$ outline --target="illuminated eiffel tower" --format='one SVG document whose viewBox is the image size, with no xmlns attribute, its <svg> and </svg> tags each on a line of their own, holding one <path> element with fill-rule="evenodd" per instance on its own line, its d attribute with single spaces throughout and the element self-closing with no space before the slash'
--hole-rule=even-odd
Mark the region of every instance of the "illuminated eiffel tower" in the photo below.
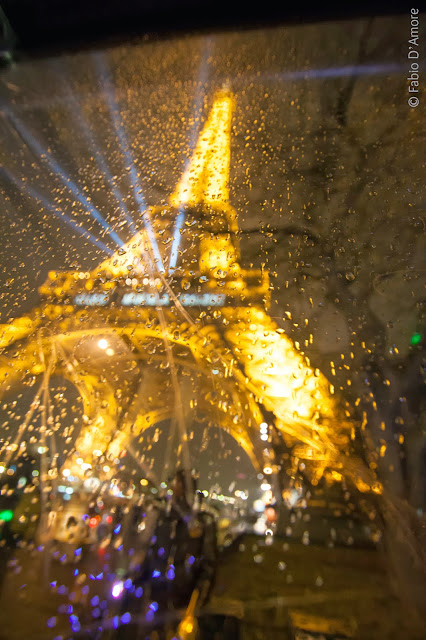
<svg viewBox="0 0 426 640">
<path fill-rule="evenodd" d="M 143 230 L 91 272 L 50 272 L 46 283 L 40 289 L 43 300 L 38 308 L 0 328 L 0 382 L 3 393 L 20 385 L 26 377 L 58 373 L 76 385 L 83 403 L 83 421 L 74 452 L 69 453 L 66 465 L 75 475 L 93 468 L 101 459 L 116 460 L 135 438 L 143 438 L 144 430 L 168 418 L 178 426 L 181 443 L 187 440 L 186 426 L 196 416 L 226 430 L 242 446 L 256 468 L 272 474 L 282 461 L 275 459 L 273 448 L 265 442 L 265 421 L 280 431 L 295 460 L 303 461 L 310 479 L 316 483 L 327 467 L 338 478 L 346 473 L 352 424 L 324 375 L 313 369 L 288 336 L 268 317 L 269 284 L 267 271 L 245 270 L 240 265 L 237 213 L 230 204 L 228 184 L 233 96 L 221 92 L 215 99 L 189 165 L 166 206 L 152 207 L 146 211 Z"/>
</svg>

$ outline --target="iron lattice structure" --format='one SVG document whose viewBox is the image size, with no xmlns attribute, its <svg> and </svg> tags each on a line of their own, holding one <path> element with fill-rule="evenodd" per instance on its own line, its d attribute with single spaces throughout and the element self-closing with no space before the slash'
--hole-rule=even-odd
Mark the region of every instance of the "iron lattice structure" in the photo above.
<svg viewBox="0 0 426 640">
<path fill-rule="evenodd" d="M 354 426 L 345 407 L 338 400 L 329 381 L 318 370 L 314 370 L 289 337 L 268 317 L 269 285 L 268 271 L 244 270 L 240 264 L 237 211 L 230 205 L 228 184 L 231 155 L 231 124 L 234 99 L 229 93 L 217 94 L 189 165 L 166 206 L 146 209 L 143 229 L 92 272 L 51 272 L 41 289 L 42 303 L 29 314 L 0 327 L 0 384 L 3 393 L 21 385 L 27 376 L 47 376 L 54 372 L 72 381 L 82 397 L 84 413 L 80 433 L 66 463 L 75 475 L 92 468 L 101 455 L 115 460 L 134 437 L 143 437 L 144 430 L 167 418 L 179 429 L 182 443 L 187 439 L 186 426 L 195 414 L 228 431 L 246 451 L 256 469 L 277 469 L 273 449 L 260 439 L 259 425 L 264 421 L 264 411 L 274 416 L 274 426 L 282 434 L 295 459 L 304 460 L 306 471 L 315 483 L 328 467 L 338 476 L 348 473 L 364 491 L 374 485 L 365 467 L 347 455 Z"/>
</svg>

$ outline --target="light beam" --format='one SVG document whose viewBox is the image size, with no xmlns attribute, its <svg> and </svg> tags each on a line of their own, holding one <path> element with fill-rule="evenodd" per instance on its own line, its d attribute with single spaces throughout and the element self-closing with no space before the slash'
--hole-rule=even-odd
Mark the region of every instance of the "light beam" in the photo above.
<svg viewBox="0 0 426 640">
<path fill-rule="evenodd" d="M 121 117 L 114 94 L 114 90 L 109 71 L 106 66 L 103 54 L 99 53 L 94 53 L 93 57 L 96 69 L 101 80 L 105 98 L 111 117 L 112 122 L 125 160 L 126 168 L 129 172 L 135 198 L 140 210 L 141 214 L 157 265 L 159 271 L 164 273 L 164 268 L 155 233 L 152 227 L 151 222 L 146 212 L 147 206 L 143 194 L 135 164 L 125 130 L 123 126 Z"/>
</svg>

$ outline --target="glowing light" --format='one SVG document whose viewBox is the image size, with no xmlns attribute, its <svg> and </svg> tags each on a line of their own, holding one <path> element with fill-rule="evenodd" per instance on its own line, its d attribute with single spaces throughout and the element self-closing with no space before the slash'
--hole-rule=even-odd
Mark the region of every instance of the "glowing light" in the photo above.
<svg viewBox="0 0 426 640">
<path fill-rule="evenodd" d="M 98 343 L 97 342 L 99 348 L 103 350 L 107 349 L 109 345 L 108 341 L 105 339 L 103 338 L 99 340 Z"/>
<path fill-rule="evenodd" d="M 122 306 L 168 306 L 172 303 L 169 294 L 147 293 L 143 293 L 130 292 L 124 294 L 121 300 Z M 226 300 L 226 296 L 223 294 L 208 293 L 198 294 L 189 294 L 181 293 L 176 296 L 183 306 L 222 306 Z"/>
<path fill-rule="evenodd" d="M 417 332 L 416 332 L 411 336 L 410 343 L 413 346 L 419 345 L 421 342 L 423 337 L 421 333 Z"/>
<path fill-rule="evenodd" d="M 200 135 L 190 163 L 170 200 L 172 205 L 178 208 L 183 204 L 211 203 L 226 202 L 229 198 L 228 180 L 230 161 L 230 143 L 231 121 L 234 102 L 231 96 L 224 93 L 218 95 L 213 105 L 206 123 Z"/>
<path fill-rule="evenodd" d="M 12 122 L 15 128 L 31 149 L 35 152 L 37 156 L 44 159 L 62 182 L 72 193 L 77 200 L 88 210 L 90 214 L 109 234 L 120 247 L 123 243 L 119 236 L 111 228 L 99 212 L 82 193 L 75 183 L 71 179 L 53 157 L 38 141 L 21 122 L 12 111 L 7 111 L 7 115 Z"/>
<path fill-rule="evenodd" d="M 179 251 L 178 251 L 182 235 L 181 231 L 183 227 L 185 216 L 183 211 L 178 214 L 175 224 L 173 235 L 173 240 L 170 257 L 169 264 L 169 272 L 173 272 L 176 267 Z"/>
<path fill-rule="evenodd" d="M 124 127 L 118 105 L 114 95 L 114 88 L 103 55 L 96 52 L 93 56 L 98 73 L 101 79 L 105 97 L 110 113 L 111 117 L 123 155 L 130 178 L 134 193 L 135 200 L 139 206 L 141 214 L 149 240 L 157 265 L 157 269 L 162 272 L 165 271 L 154 231 L 146 211 L 146 204 L 143 196 L 138 174 Z"/>
<path fill-rule="evenodd" d="M 304 80 L 312 78 L 331 78 L 380 74 L 400 73 L 403 68 L 402 64 L 388 63 L 386 64 L 371 64 L 348 66 L 311 69 L 292 71 L 288 71 L 275 75 L 275 79 L 288 81 L 299 80 Z"/>
<path fill-rule="evenodd" d="M 128 209 L 120 191 L 115 184 L 115 179 L 110 170 L 100 150 L 93 133 L 92 127 L 90 127 L 86 120 L 82 106 L 77 101 L 73 92 L 69 91 L 67 95 L 70 103 L 75 105 L 79 110 L 73 109 L 72 110 L 73 115 L 77 118 L 84 133 L 84 137 L 90 142 L 90 147 L 99 166 L 117 200 L 130 228 L 132 233 L 136 233 L 136 228 L 134 222 L 131 217 Z"/>
<path fill-rule="evenodd" d="M 66 477 L 70 476 L 71 471 L 68 469 L 63 469 L 62 474 L 65 478 Z"/>
<path fill-rule="evenodd" d="M 292 441 L 301 442 L 299 459 L 317 463 L 314 469 L 321 467 L 320 474 L 341 456 L 353 427 L 331 394 L 329 383 L 321 373 L 311 368 L 308 359 L 303 356 L 299 348 L 268 316 L 262 303 L 252 305 L 247 302 L 253 288 L 239 266 L 239 249 L 232 233 L 203 233 L 199 243 L 201 282 L 206 283 L 208 294 L 200 287 L 196 294 L 190 292 L 177 294 L 181 304 L 188 306 L 221 306 L 221 332 L 212 348 L 234 354 L 235 368 L 228 358 L 225 366 L 212 371 L 227 371 L 249 389 L 254 405 L 261 405 L 274 416 L 274 426 Z M 178 211 L 172 246 L 172 254 L 177 251 L 184 212 L 187 206 L 198 205 L 204 214 L 227 215 L 228 229 L 237 230 L 236 213 L 228 203 L 229 189 L 230 126 L 233 102 L 229 95 L 222 94 L 216 99 L 190 163 L 170 202 Z M 120 404 L 114 394 L 115 389 L 103 390 L 109 385 L 99 382 L 98 370 L 83 376 L 88 388 L 85 403 L 84 426 L 74 448 L 87 459 L 99 449 L 116 462 L 129 434 L 124 428 L 118 436 L 114 435 Z M 130 286 L 134 284 L 132 269 L 137 268 L 147 253 L 152 238 L 148 223 L 147 229 L 138 233 L 109 259 L 105 261 L 92 272 L 82 272 L 77 285 L 84 287 L 94 282 L 96 276 L 104 278 L 106 293 L 82 293 L 75 296 L 74 303 L 89 307 L 104 306 L 112 299 L 111 277 L 127 279 Z M 157 289 L 158 279 L 153 276 L 142 280 L 152 293 L 135 290 L 121 294 L 121 306 L 164 306 L 172 304 L 169 294 Z M 145 205 L 138 182 L 138 177 L 110 82 L 107 77 L 107 100 L 112 105 L 113 119 L 122 148 L 126 149 L 126 164 L 141 211 Z M 273 474 L 272 459 L 268 458 L 268 446 L 260 444 L 258 435 L 244 431 L 244 418 L 237 415 L 234 423 L 243 434 L 239 437 L 254 462 L 268 475 Z M 12 342 L 34 333 L 35 323 L 27 320 L 28 326 L 8 328 Z M 246 303 L 228 305 L 235 289 Z M 261 442 L 268 440 L 268 423 L 260 424 Z M 142 327 L 135 341 L 142 345 L 145 335 Z M 56 291 L 67 300 L 56 282 L 48 291 Z M 114 326 L 114 331 L 121 335 L 129 327 Z M 209 372 L 218 360 L 215 353 L 215 360 L 208 360 Z M 214 294 L 215 286 L 223 286 L 223 294 Z M 366 490 L 372 490 L 372 482 L 365 478 Z M 89 468 L 80 457 L 77 462 L 85 469 Z M 257 411 L 253 424 L 257 424 L 261 412 Z M 218 499 L 226 503 L 230 498 L 220 495 Z M 41 364 L 31 363 L 31 373 Z M 122 495 L 117 487 L 110 488 L 117 495 Z M 75 271 L 71 278 L 74 286 L 77 280 Z M 106 465 L 103 472 L 110 473 L 110 467 Z M 64 285 L 65 293 L 71 291 L 68 285 Z M 105 339 L 104 352 L 110 347 Z M 116 297 L 119 305 L 120 295 L 118 290 Z M 149 315 L 145 309 L 142 315 Z"/>
<path fill-rule="evenodd" d="M 96 293 L 90 294 L 82 293 L 75 296 L 73 301 L 75 305 L 80 306 L 104 306 L 108 303 L 109 299 L 109 293 Z"/>
<path fill-rule="evenodd" d="M 115 351 L 111 348 L 107 348 L 105 353 L 109 356 L 113 356 L 115 353 Z"/>
<path fill-rule="evenodd" d="M 113 585 L 111 593 L 112 593 L 112 597 L 117 598 L 119 598 L 122 593 L 123 593 L 124 589 L 124 585 L 123 581 L 119 581 Z"/>
<path fill-rule="evenodd" d="M 3 473 L 5 470 L 5 466 L 1 465 L 0 466 L 0 473 Z"/>
<path fill-rule="evenodd" d="M 261 499 L 257 499 L 259 500 L 254 501 L 253 506 L 254 511 L 257 513 L 263 513 L 265 509 L 265 505 L 263 501 Z"/>
<path fill-rule="evenodd" d="M 48 448 L 44 446 L 39 446 L 38 448 L 38 452 L 39 454 L 43 454 L 47 452 L 48 450 Z"/>
<path fill-rule="evenodd" d="M 23 192 L 28 194 L 33 199 L 41 203 L 57 218 L 71 227 L 80 235 L 87 239 L 95 246 L 100 248 L 109 255 L 114 254 L 113 250 L 108 247 L 94 236 L 88 231 L 74 220 L 68 216 L 62 211 L 58 209 L 48 201 L 38 192 L 32 187 L 25 183 L 25 185 L 21 182 L 6 169 L 2 168 L 1 170 L 6 174 L 9 180 L 18 186 Z"/>
<path fill-rule="evenodd" d="M 0 511 L 0 521 L 7 522 L 11 521 L 13 519 L 13 515 L 14 515 L 12 510 L 6 509 L 7 510 Z"/>
</svg>

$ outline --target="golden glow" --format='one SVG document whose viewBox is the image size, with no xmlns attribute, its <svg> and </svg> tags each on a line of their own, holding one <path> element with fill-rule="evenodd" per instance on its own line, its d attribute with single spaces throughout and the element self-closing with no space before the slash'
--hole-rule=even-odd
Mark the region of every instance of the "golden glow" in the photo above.
<svg viewBox="0 0 426 640">
<path fill-rule="evenodd" d="M 0 361 L 0 383 L 3 391 L 20 384 L 25 376 L 42 374 L 55 345 L 70 353 L 87 335 L 97 340 L 97 347 L 109 357 L 118 355 L 107 338 L 122 337 L 132 341 L 138 358 L 146 358 L 147 343 L 157 338 L 161 355 L 165 340 L 185 348 L 200 376 L 197 410 L 226 429 L 244 449 L 257 469 L 269 475 L 275 470 L 273 451 L 267 448 L 267 424 L 263 422 L 260 404 L 275 416 L 275 426 L 293 449 L 293 455 L 304 461 L 311 481 L 316 484 L 327 468 L 333 480 L 339 480 L 347 472 L 354 478 L 359 490 L 381 492 L 381 485 L 373 481 L 373 472 L 360 478 L 360 463 L 348 464 L 347 450 L 353 426 L 336 400 L 333 387 L 319 371 L 312 368 L 295 343 L 272 321 L 265 311 L 269 296 L 267 271 L 242 270 L 239 261 L 239 248 L 235 236 L 238 215 L 229 203 L 229 184 L 231 123 L 234 100 L 230 94 L 222 92 L 217 95 L 198 141 L 190 164 L 170 198 L 170 207 L 154 207 L 151 211 L 154 230 L 163 221 L 165 233 L 170 214 L 180 208 L 198 207 L 205 217 L 217 218 L 219 232 L 199 232 L 192 265 L 186 264 L 185 279 L 198 262 L 200 272 L 192 273 L 203 292 L 217 291 L 233 298 L 233 305 L 216 309 L 221 324 L 191 324 L 191 318 L 180 319 L 175 309 L 165 311 L 167 328 L 156 325 L 157 313 L 152 309 L 113 308 L 114 319 L 110 322 L 101 307 L 75 311 L 73 304 L 60 304 L 70 291 L 92 291 L 96 280 L 102 282 L 101 291 L 112 291 L 120 278 L 131 288 L 141 284 L 155 289 L 161 285 L 161 279 L 148 274 L 145 268 L 153 249 L 144 229 L 91 272 L 49 272 L 49 280 L 39 289 L 50 301 L 30 315 L 0 326 L 0 348 L 6 348 L 21 339 L 17 358 L 5 354 Z M 174 415 L 173 406 L 164 406 L 165 368 L 158 379 L 150 375 L 149 392 L 131 402 L 123 420 L 117 389 L 89 367 L 63 361 L 56 369 L 73 382 L 80 392 L 83 403 L 83 424 L 75 445 L 76 455 L 68 457 L 63 474 L 84 475 L 103 451 L 109 460 L 117 460 L 132 438 L 141 436 L 147 428 Z M 212 362 L 221 376 L 217 400 L 212 398 Z M 36 332 L 50 320 L 49 334 L 41 339 L 44 360 L 40 358 L 40 342 Z M 103 466 L 104 474 L 112 473 L 112 463 Z M 256 304 L 249 302 L 254 290 L 258 296 Z M 139 281 L 129 274 L 133 269 L 140 275 Z M 189 417 L 195 409 L 193 403 L 186 411 Z"/>
<path fill-rule="evenodd" d="M 149 255 L 149 240 L 145 231 L 139 232 L 109 258 L 101 263 L 94 271 L 93 275 L 105 273 L 114 278 L 123 277 L 127 277 L 130 269 L 138 266 L 141 260 Z"/>
<path fill-rule="evenodd" d="M 219 276 L 221 271 L 224 277 L 231 272 L 236 275 L 235 263 L 236 257 L 235 250 L 228 236 L 218 236 L 214 237 L 202 238 L 200 242 L 200 259 L 199 261 L 201 273 L 211 273 L 215 277 Z"/>
<path fill-rule="evenodd" d="M 170 199 L 171 206 L 178 207 L 184 205 L 190 205 L 226 202 L 229 200 L 229 189 L 228 185 L 230 162 L 230 143 L 231 123 L 234 101 L 231 95 L 224 93 L 218 95 L 213 105 L 206 123 L 200 135 L 190 164 Z"/>
<path fill-rule="evenodd" d="M 8 324 L 0 325 L 0 349 L 5 348 L 16 341 L 24 338 L 33 332 L 40 322 L 36 319 L 24 316 L 13 320 Z"/>
<path fill-rule="evenodd" d="M 190 633 L 193 631 L 194 627 L 194 625 L 192 621 L 186 621 L 184 625 L 184 631 L 188 633 Z"/>
</svg>

